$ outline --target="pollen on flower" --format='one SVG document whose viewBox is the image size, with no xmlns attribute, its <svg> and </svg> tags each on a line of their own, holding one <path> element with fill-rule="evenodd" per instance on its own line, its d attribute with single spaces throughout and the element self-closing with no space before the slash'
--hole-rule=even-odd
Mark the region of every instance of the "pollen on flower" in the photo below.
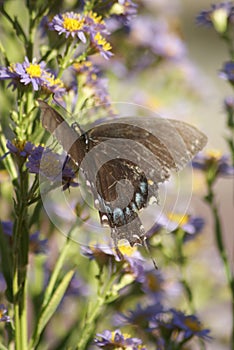
<svg viewBox="0 0 234 350">
<path fill-rule="evenodd" d="M 91 75 L 92 80 L 95 80 L 93 81 L 97 80 L 97 75 L 94 73 L 92 74 Z"/>
<path fill-rule="evenodd" d="M 28 141 L 24 140 L 14 139 L 12 142 L 12 143 L 19 151 L 23 151 L 26 143 Z"/>
<path fill-rule="evenodd" d="M 46 79 L 50 86 L 51 85 L 56 85 L 60 87 L 64 87 L 64 83 L 58 78 L 54 78 L 54 76 L 52 75 L 48 75 L 46 78 Z"/>
<path fill-rule="evenodd" d="M 114 331 L 112 332 L 111 333 L 111 340 L 114 344 L 115 340 L 116 332 Z M 126 333 L 122 333 L 122 336 L 125 338 L 123 339 L 130 338 L 130 334 Z"/>
<path fill-rule="evenodd" d="M 87 15 L 91 18 L 92 18 L 93 21 L 98 24 L 104 24 L 104 22 L 102 18 L 103 17 L 94 12 L 90 11 Z"/>
<path fill-rule="evenodd" d="M 155 292 L 160 290 L 161 288 L 158 278 L 155 275 L 151 274 L 149 276 L 148 274 L 147 283 L 150 290 Z"/>
<path fill-rule="evenodd" d="M 123 255 L 130 256 L 134 254 L 134 253 L 137 249 L 136 247 L 132 247 L 129 245 L 123 245 L 118 247 L 120 251 Z"/>
<path fill-rule="evenodd" d="M 170 220 L 175 222 L 181 225 L 181 226 L 186 224 L 187 222 L 188 224 L 189 219 L 188 215 L 183 215 L 175 213 L 168 213 L 167 215 Z"/>
<path fill-rule="evenodd" d="M 41 69 L 40 65 L 36 64 L 32 64 L 30 63 L 29 67 L 26 68 L 26 72 L 28 73 L 31 78 L 35 77 L 33 78 L 41 77 L 42 72 Z"/>
<path fill-rule="evenodd" d="M 202 328 L 201 329 L 201 324 L 195 319 L 192 317 L 188 316 L 186 317 L 184 322 L 187 327 L 193 331 L 196 332 L 200 331 Z"/>
<path fill-rule="evenodd" d="M 99 45 L 106 51 L 108 51 L 112 49 L 111 45 L 106 40 L 100 33 L 99 31 L 95 36 L 94 38 L 98 45 Z"/>
<path fill-rule="evenodd" d="M 207 150 L 207 152 L 206 152 L 208 157 L 218 160 L 222 157 L 222 155 L 221 151 L 217 150 Z"/>
<path fill-rule="evenodd" d="M 0 319 L 4 316 L 5 312 L 5 310 L 1 309 L 0 310 Z"/>
<path fill-rule="evenodd" d="M 69 18 L 69 17 L 64 16 L 64 20 L 63 25 L 64 29 L 65 29 L 71 32 L 75 31 L 80 30 L 83 28 L 84 23 L 84 19 Z"/>
<path fill-rule="evenodd" d="M 9 67 L 9 72 L 10 70 L 13 74 L 15 71 L 15 64 L 13 63 L 11 63 Z"/>
</svg>

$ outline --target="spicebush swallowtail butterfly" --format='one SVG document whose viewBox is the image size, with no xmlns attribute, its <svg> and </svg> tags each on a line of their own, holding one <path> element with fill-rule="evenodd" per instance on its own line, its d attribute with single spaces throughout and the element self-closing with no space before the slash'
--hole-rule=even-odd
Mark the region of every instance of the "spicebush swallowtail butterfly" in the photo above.
<svg viewBox="0 0 234 350">
<path fill-rule="evenodd" d="M 114 242 L 117 252 L 121 256 L 117 246 L 118 240 L 127 239 L 132 247 L 136 243 L 146 245 L 144 229 L 138 216 L 138 212 L 152 202 L 158 200 L 158 184 L 168 179 L 171 170 L 177 171 L 184 167 L 206 144 L 207 138 L 204 134 L 194 127 L 182 121 L 153 117 L 126 117 L 104 122 L 82 133 L 78 124 L 69 125 L 59 113 L 45 102 L 39 99 L 39 105 L 42 112 L 41 120 L 44 128 L 55 136 L 72 161 L 82 170 L 86 179 L 90 186 L 95 205 L 99 212 L 101 223 L 109 226 L 111 230 L 111 236 Z"/>
</svg>

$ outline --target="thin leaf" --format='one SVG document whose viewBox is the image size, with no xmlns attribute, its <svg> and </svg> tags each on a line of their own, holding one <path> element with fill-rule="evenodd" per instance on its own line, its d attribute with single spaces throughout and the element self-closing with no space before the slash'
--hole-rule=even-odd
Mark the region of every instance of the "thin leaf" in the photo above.
<svg viewBox="0 0 234 350">
<path fill-rule="evenodd" d="M 38 321 L 31 344 L 32 344 L 30 348 L 32 349 L 35 347 L 39 340 L 42 332 L 52 317 L 61 301 L 64 296 L 66 290 L 74 274 L 75 270 L 73 269 L 72 269 L 65 275 L 60 283 L 57 287 L 55 291 L 52 295 L 50 300 L 49 300 L 47 305 L 43 309 Z"/>
<path fill-rule="evenodd" d="M 65 260 L 66 260 L 67 254 L 69 254 L 70 246 L 72 243 L 72 242 L 69 235 L 63 247 L 63 248 L 60 252 L 58 259 L 54 268 L 53 271 L 52 275 L 51 275 L 49 283 L 46 289 L 43 302 L 42 307 L 46 307 L 45 306 L 51 298 L 53 292 L 56 284 L 58 280 L 58 277 L 59 275 Z"/>
</svg>

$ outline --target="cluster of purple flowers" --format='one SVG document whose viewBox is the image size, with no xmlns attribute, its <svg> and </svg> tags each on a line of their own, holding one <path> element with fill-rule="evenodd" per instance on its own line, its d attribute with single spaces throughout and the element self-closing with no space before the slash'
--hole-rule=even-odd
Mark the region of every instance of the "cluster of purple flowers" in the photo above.
<svg viewBox="0 0 234 350">
<path fill-rule="evenodd" d="M 7 309 L 4 304 L 0 304 L 0 322 L 10 322 L 11 320 L 10 316 L 7 315 L 8 310 Z"/>
<path fill-rule="evenodd" d="M 222 34 L 226 32 L 228 29 L 229 24 L 233 23 L 234 21 L 234 5 L 232 1 L 226 1 L 218 4 L 213 4 L 209 10 L 203 10 L 197 17 L 197 24 L 202 25 L 209 26 L 213 26 L 217 31 L 218 32 Z"/>
<path fill-rule="evenodd" d="M 202 230 L 205 224 L 205 222 L 204 218 L 197 216 L 187 214 L 175 213 L 167 213 L 167 215 L 166 215 L 162 213 L 155 224 L 152 227 L 147 233 L 147 237 L 150 238 L 154 235 L 158 233 L 163 229 L 165 229 L 170 232 L 174 232 L 175 231 L 179 228 L 183 230 L 184 232 L 184 242 L 188 241 L 195 238 L 197 234 L 199 234 Z"/>
<path fill-rule="evenodd" d="M 233 176 L 234 174 L 234 167 L 231 165 L 229 156 L 225 155 L 218 151 L 210 151 L 205 154 L 200 154 L 196 156 L 192 162 L 193 167 L 196 169 L 202 170 L 203 171 L 207 171 L 212 170 L 214 174 L 214 176 Z"/>
<path fill-rule="evenodd" d="M 80 75 L 84 76 L 84 85 L 89 88 L 91 89 L 91 93 L 94 97 L 95 102 L 100 105 L 105 105 L 106 107 L 110 107 L 110 98 L 107 87 L 107 79 L 101 77 L 101 73 L 100 69 L 89 60 L 87 60 L 80 63 L 75 63 L 73 66 L 76 72 Z"/>
<path fill-rule="evenodd" d="M 152 344 L 156 345 L 158 349 L 165 349 L 178 346 L 185 343 L 195 337 L 197 337 L 203 340 L 210 340 L 209 330 L 203 327 L 197 316 L 193 315 L 187 315 L 184 313 L 175 309 L 164 309 L 160 303 L 157 303 L 145 306 L 137 305 L 136 310 L 129 311 L 127 315 L 122 314 L 117 316 L 117 323 L 122 326 L 125 325 L 130 325 L 136 328 L 141 335 L 144 331 L 151 335 L 151 340 Z M 101 348 L 108 349 L 117 346 L 122 347 L 127 345 L 132 349 L 145 349 L 141 339 L 131 337 L 127 334 L 123 334 L 118 329 L 113 332 L 106 330 L 102 333 L 96 334 L 95 344 Z"/>
<path fill-rule="evenodd" d="M 27 161 L 26 166 L 30 173 L 40 174 L 41 179 L 45 179 L 49 180 L 55 184 L 60 184 L 61 182 L 64 190 L 65 190 L 72 186 L 72 187 L 76 187 L 79 185 L 74 180 L 76 176 L 76 172 L 75 171 L 66 159 L 64 163 L 64 157 L 58 154 L 53 152 L 49 149 L 42 146 L 36 146 L 31 143 L 27 141 L 13 140 L 12 142 L 8 140 L 7 142 L 7 146 L 9 150 L 2 158 L 6 157 L 10 153 L 14 155 L 23 160 L 23 162 Z"/>
<path fill-rule="evenodd" d="M 70 36 L 74 38 L 76 37 L 85 44 L 87 41 L 89 39 L 94 49 L 99 52 L 104 58 L 108 59 L 113 55 L 110 50 L 111 50 L 111 46 L 106 40 L 104 36 L 108 34 L 105 23 L 102 18 L 97 13 L 91 12 L 83 14 L 72 12 L 67 12 L 65 13 L 56 15 L 49 24 L 50 31 L 51 30 L 57 31 L 59 35 L 65 34 L 66 38 Z"/>
<path fill-rule="evenodd" d="M 142 350 L 146 350 L 146 347 L 142 344 L 142 340 L 138 338 L 132 337 L 128 334 L 121 333 L 120 329 L 113 332 L 106 330 L 101 333 L 97 334 L 95 339 L 94 341 L 96 345 L 100 348 L 109 349 L 121 349 Z"/>
</svg>

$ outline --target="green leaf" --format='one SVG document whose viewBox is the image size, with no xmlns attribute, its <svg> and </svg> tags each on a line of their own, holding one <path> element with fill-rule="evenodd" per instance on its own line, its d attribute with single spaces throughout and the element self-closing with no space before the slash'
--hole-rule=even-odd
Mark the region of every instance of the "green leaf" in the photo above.
<svg viewBox="0 0 234 350">
<path fill-rule="evenodd" d="M 40 338 L 40 336 L 45 327 L 52 317 L 61 301 L 70 282 L 74 274 L 75 270 L 73 269 L 72 269 L 65 275 L 60 283 L 55 290 L 47 304 L 43 309 L 39 318 L 34 334 L 33 338 L 31 341 L 31 350 L 35 347 L 38 342 Z"/>
</svg>

